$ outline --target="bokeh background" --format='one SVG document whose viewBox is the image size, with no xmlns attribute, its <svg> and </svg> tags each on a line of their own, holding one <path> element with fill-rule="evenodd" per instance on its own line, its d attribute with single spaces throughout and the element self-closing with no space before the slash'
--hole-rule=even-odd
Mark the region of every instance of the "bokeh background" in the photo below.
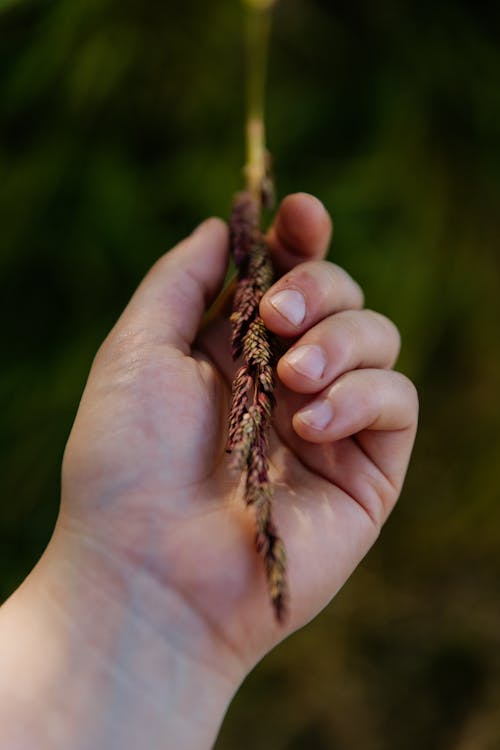
<svg viewBox="0 0 500 750">
<path fill-rule="evenodd" d="M 474 2 L 282 0 L 277 10 L 270 62 L 268 121 L 279 194 L 300 190 L 317 193 L 334 215 L 336 230 L 330 257 L 347 268 L 365 287 L 368 305 L 394 318 L 402 332 L 404 345 L 399 367 L 418 384 L 422 403 L 420 432 L 404 493 L 378 543 L 335 601 L 316 621 L 272 653 L 247 680 L 230 709 L 216 747 L 267 750 L 497 750 L 500 746 L 500 302 L 500 6 Z M 0 0 L 0 224 L 1 312 L 0 599 L 20 583 L 47 543 L 57 512 L 61 456 L 93 354 L 150 263 L 208 214 L 228 215 L 232 191 L 240 186 L 242 161 L 243 67 L 240 7 L 235 0 L 148 0 Z"/>
</svg>

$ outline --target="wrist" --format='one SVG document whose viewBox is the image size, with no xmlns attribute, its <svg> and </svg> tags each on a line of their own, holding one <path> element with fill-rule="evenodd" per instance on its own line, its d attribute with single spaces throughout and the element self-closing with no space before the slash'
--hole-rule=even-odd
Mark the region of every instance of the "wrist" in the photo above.
<svg viewBox="0 0 500 750">
<path fill-rule="evenodd" d="M 79 546 L 66 555 L 67 540 L 56 536 L 40 563 L 0 611 L 0 745 L 17 750 L 57 750 L 68 747 L 97 750 L 118 747 L 122 750 L 139 747 L 188 749 L 211 748 L 229 703 L 244 675 L 241 665 L 218 647 L 179 593 L 158 590 L 158 583 L 103 560 L 105 553 Z"/>
</svg>

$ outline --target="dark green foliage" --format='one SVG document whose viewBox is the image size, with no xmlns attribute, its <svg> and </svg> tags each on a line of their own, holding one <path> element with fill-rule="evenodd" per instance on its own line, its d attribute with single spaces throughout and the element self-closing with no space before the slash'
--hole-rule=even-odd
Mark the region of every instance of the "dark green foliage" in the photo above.
<svg viewBox="0 0 500 750">
<path fill-rule="evenodd" d="M 494 750 L 500 736 L 500 630 L 498 596 L 500 573 L 500 377 L 499 324 L 500 60 L 498 6 L 468 2 L 332 3 L 322 0 L 282 0 L 277 9 L 270 68 L 268 120 L 279 194 L 304 189 L 318 194 L 335 216 L 336 234 L 331 255 L 364 285 L 368 305 L 395 318 L 404 336 L 400 368 L 416 379 L 422 398 L 421 428 L 404 495 L 372 553 L 328 611 L 300 635 L 288 641 L 257 669 L 233 704 L 217 747 L 267 750 L 341 748 L 372 750 Z M 57 509 L 60 458 L 93 354 L 150 263 L 211 212 L 228 216 L 232 193 L 241 185 L 243 98 L 238 6 L 231 0 L 188 0 L 183 3 L 94 0 L 12 0 L 0 4 L 0 251 L 2 340 L 0 462 L 0 596 L 7 596 L 38 557 L 49 536 Z"/>
</svg>

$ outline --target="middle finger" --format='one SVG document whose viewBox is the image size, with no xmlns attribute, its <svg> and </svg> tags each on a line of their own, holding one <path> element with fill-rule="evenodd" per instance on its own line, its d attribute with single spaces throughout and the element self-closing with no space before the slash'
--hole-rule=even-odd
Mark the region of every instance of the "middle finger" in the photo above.
<svg viewBox="0 0 500 750">
<path fill-rule="evenodd" d="M 362 290 L 346 271 L 334 264 L 326 261 L 310 261 L 301 264 L 287 273 L 272 286 L 263 297 L 260 304 L 260 313 L 267 328 L 282 337 L 297 337 L 321 320 L 334 313 L 344 310 L 362 308 L 364 300 Z"/>
<path fill-rule="evenodd" d="M 306 332 L 280 360 L 277 369 L 279 377 L 283 384 L 295 392 L 312 394 L 324 388 L 341 375 L 351 370 L 362 368 L 378 368 L 385 369 L 393 366 L 399 353 L 400 345 L 400 336 L 397 328 L 387 317 L 370 310 L 348 310 L 328 317 Z"/>
</svg>

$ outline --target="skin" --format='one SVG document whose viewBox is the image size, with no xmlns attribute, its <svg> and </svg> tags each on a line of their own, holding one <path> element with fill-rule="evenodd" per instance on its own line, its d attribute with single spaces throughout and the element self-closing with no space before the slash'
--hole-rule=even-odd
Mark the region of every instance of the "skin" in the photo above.
<svg viewBox="0 0 500 750">
<path fill-rule="evenodd" d="M 396 327 L 382 315 L 363 309 L 363 293 L 345 271 L 323 260 L 331 237 L 331 221 L 322 204 L 312 196 L 299 194 L 285 198 L 268 236 L 280 278 L 262 300 L 260 311 L 266 325 L 290 347 L 278 364 L 279 381 L 270 456 L 276 521 L 287 548 L 290 590 L 290 616 L 283 627 L 274 622 L 261 561 L 255 553 L 252 513 L 243 506 L 240 478 L 231 474 L 224 449 L 231 380 L 236 367 L 229 357 L 229 322 L 222 314 L 204 326 L 203 315 L 221 289 L 228 261 L 228 230 L 220 219 L 209 220 L 153 266 L 95 357 L 63 461 L 61 510 L 49 547 L 29 577 L 0 610 L 0 745 L 17 750 L 73 748 L 175 748 L 210 748 L 232 696 L 245 676 L 272 647 L 313 618 L 334 596 L 375 541 L 400 492 L 415 435 L 418 409 L 415 389 L 407 378 L 392 370 L 401 345 Z M 275 294 L 287 290 L 304 295 L 303 322 L 289 323 L 272 303 Z M 308 423 L 312 403 L 325 402 L 331 407 L 332 420 L 320 429 Z M 309 377 L 296 369 L 302 344 L 316 354 L 316 377 Z"/>
</svg>

